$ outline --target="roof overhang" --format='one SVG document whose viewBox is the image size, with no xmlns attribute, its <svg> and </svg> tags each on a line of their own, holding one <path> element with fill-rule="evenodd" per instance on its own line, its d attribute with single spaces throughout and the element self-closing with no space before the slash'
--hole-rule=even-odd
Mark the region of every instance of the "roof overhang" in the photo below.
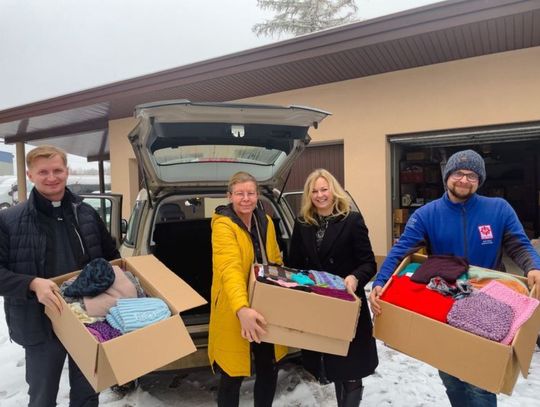
<svg viewBox="0 0 540 407">
<path fill-rule="evenodd" d="M 159 100 L 176 99 L 188 99 L 192 101 L 229 101 L 362 77 L 478 56 L 540 46 L 540 3 L 536 0 L 450 0 L 370 20 L 353 23 L 256 48 L 176 68 L 9 109 L 0 112 L 0 136 L 8 143 L 22 141 L 34 144 L 46 142 L 62 143 L 69 153 L 100 159 L 108 156 L 107 128 L 109 120 L 131 116 L 135 105 Z"/>
</svg>

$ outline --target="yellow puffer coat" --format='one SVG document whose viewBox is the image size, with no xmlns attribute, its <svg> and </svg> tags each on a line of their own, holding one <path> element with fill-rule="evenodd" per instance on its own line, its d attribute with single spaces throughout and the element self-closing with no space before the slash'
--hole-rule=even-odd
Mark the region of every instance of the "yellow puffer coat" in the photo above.
<svg viewBox="0 0 540 407">
<path fill-rule="evenodd" d="M 211 307 L 208 351 L 211 367 L 216 362 L 229 376 L 251 376 L 250 342 L 241 337 L 241 325 L 235 313 L 242 307 L 249 307 L 247 287 L 248 278 L 254 258 L 254 252 L 251 238 L 246 229 L 241 227 L 226 215 L 214 214 L 212 222 L 213 278 L 211 292 Z M 268 224 L 266 235 L 266 252 L 269 262 L 283 264 L 276 238 L 274 226 L 271 219 L 267 216 Z M 287 348 L 276 344 L 275 349 L 276 362 L 287 354 Z"/>
</svg>

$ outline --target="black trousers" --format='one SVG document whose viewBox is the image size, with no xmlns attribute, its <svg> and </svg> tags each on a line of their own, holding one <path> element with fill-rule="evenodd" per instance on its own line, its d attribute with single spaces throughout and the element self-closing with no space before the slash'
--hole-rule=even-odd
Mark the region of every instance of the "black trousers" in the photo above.
<svg viewBox="0 0 540 407">
<path fill-rule="evenodd" d="M 29 386 L 28 394 L 30 398 L 28 407 L 55 407 L 60 380 L 67 353 L 64 347 L 55 335 L 51 340 L 37 345 L 29 346 L 25 347 L 26 373 L 26 381 Z M 70 407 L 97 407 L 99 404 L 99 394 L 95 392 L 73 360 L 69 357 Z"/>
<path fill-rule="evenodd" d="M 271 407 L 272 405 L 277 383 L 278 370 L 275 362 L 274 351 L 274 345 L 266 343 L 252 343 L 251 350 L 253 355 L 255 370 L 254 403 L 254 407 Z M 231 377 L 218 366 L 221 375 L 218 393 L 218 407 L 237 407 L 239 403 L 240 388 L 244 378 L 243 376 Z"/>
</svg>

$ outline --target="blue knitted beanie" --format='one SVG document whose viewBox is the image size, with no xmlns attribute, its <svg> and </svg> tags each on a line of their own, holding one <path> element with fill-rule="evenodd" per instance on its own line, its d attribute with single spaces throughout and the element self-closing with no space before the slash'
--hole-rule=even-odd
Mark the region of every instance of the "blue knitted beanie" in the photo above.
<svg viewBox="0 0 540 407">
<path fill-rule="evenodd" d="M 445 184 L 452 173 L 458 170 L 467 170 L 475 172 L 479 177 L 479 186 L 482 185 L 486 178 L 486 173 L 484 160 L 479 154 L 470 149 L 457 152 L 450 157 L 447 162 L 443 174 L 443 180 Z"/>
</svg>

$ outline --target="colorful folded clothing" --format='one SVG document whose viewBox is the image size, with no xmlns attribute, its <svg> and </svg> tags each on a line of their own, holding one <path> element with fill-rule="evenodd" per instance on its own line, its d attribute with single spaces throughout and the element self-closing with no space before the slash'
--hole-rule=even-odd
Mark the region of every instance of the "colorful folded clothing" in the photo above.
<svg viewBox="0 0 540 407">
<path fill-rule="evenodd" d="M 453 306 L 448 315 L 448 323 L 453 326 L 491 340 L 501 342 L 507 335 L 510 330 L 514 316 L 514 312 L 510 306 L 502 302 L 497 300 L 485 293 L 481 292 L 476 292 L 469 297 L 456 301 Z"/>
<path fill-rule="evenodd" d="M 315 282 L 306 275 L 302 273 L 294 273 L 291 275 L 291 279 L 295 282 L 300 285 L 311 286 L 315 285 Z"/>
<path fill-rule="evenodd" d="M 491 282 L 496 281 L 504 285 L 518 293 L 527 296 L 529 295 L 529 291 L 527 287 L 526 287 L 520 282 L 513 280 L 508 279 L 490 278 L 483 278 L 479 279 L 477 278 L 473 278 L 469 280 L 472 287 L 478 290 L 480 290 Z"/>
<path fill-rule="evenodd" d="M 480 290 L 480 292 L 484 293 L 499 301 L 504 303 L 511 307 L 513 311 L 513 319 L 510 330 L 501 342 L 504 344 L 510 344 L 518 330 L 532 315 L 540 302 L 536 299 L 522 295 L 516 292 L 504 285 L 496 281 L 492 281 L 485 287 Z"/>
<path fill-rule="evenodd" d="M 438 292 L 444 295 L 452 297 L 456 300 L 464 298 L 472 294 L 474 289 L 468 280 L 462 280 L 458 279 L 455 283 L 450 283 L 441 277 L 433 277 L 427 285 L 427 288 Z"/>
<path fill-rule="evenodd" d="M 346 290 L 344 279 L 341 277 L 324 271 L 308 270 L 309 276 L 314 282 L 316 286 L 333 288 L 340 290 Z"/>
<path fill-rule="evenodd" d="M 515 276 L 509 273 L 503 273 L 499 272 L 489 269 L 471 265 L 468 271 L 469 279 L 481 280 L 484 279 L 505 280 L 512 281 L 522 286 L 523 292 L 527 293 L 523 295 L 528 295 L 529 291 L 526 283 L 525 283 Z"/>
<path fill-rule="evenodd" d="M 131 331 L 142 328 L 149 325 L 165 319 L 169 317 L 171 313 L 166 303 L 162 300 L 158 298 L 131 298 L 127 299 L 119 299 L 116 306 L 111 308 L 106 317 L 107 321 L 113 328 L 117 329 L 124 334 Z"/>
<path fill-rule="evenodd" d="M 299 285 L 298 283 L 290 282 L 287 281 L 274 279 L 269 277 L 265 277 L 257 276 L 256 279 L 260 282 L 266 284 L 284 287 L 284 288 L 302 291 L 307 292 L 311 292 L 311 288 L 308 286 Z"/>
<path fill-rule="evenodd" d="M 448 313 L 455 301 L 451 297 L 447 297 L 435 291 L 428 289 L 425 284 L 416 283 L 406 276 L 401 276 L 394 275 L 391 279 L 389 285 L 381 296 L 382 300 L 412 311 L 433 319 L 446 323 Z"/>
<path fill-rule="evenodd" d="M 268 265 L 258 265 L 258 271 L 260 276 L 269 277 L 282 280 L 291 281 L 291 276 L 292 272 L 280 266 Z"/>
</svg>

